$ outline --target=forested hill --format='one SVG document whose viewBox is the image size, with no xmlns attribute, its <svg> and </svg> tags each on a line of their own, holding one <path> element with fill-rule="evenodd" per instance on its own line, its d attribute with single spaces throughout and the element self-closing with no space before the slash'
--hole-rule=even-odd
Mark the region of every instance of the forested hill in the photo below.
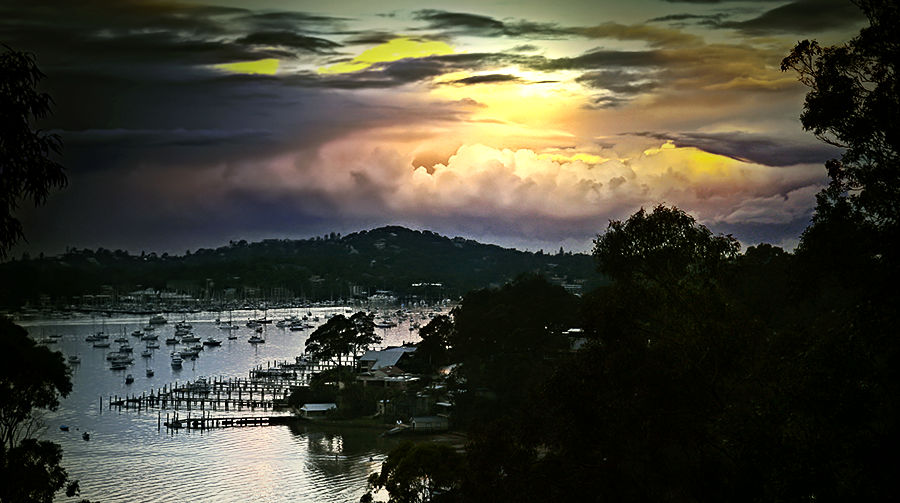
<svg viewBox="0 0 900 503">
<path fill-rule="evenodd" d="M 134 255 L 124 251 L 73 249 L 62 255 L 51 257 L 24 257 L 0 265 L 0 305 L 11 307 L 50 298 L 54 302 L 69 302 L 75 296 L 90 294 L 121 295 L 132 291 L 149 289 L 176 291 L 202 298 L 265 298 L 274 300 L 296 298 L 319 300 L 366 296 L 385 289 L 401 297 L 410 295 L 456 297 L 472 289 L 503 283 L 525 272 L 539 272 L 556 283 L 581 284 L 587 289 L 601 280 L 589 255 L 556 252 L 552 254 L 525 252 L 460 238 L 450 238 L 431 232 L 392 226 L 342 236 L 335 234 L 303 240 L 267 240 L 251 243 L 242 240 L 216 249 L 199 249 L 181 256 L 149 254 Z"/>
</svg>

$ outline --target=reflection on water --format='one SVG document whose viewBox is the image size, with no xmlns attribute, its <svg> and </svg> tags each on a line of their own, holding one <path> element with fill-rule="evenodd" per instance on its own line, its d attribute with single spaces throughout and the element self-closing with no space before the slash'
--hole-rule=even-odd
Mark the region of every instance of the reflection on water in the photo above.
<svg viewBox="0 0 900 503">
<path fill-rule="evenodd" d="M 63 466 L 81 483 L 82 497 L 105 502 L 243 502 L 247 501 L 336 502 L 357 501 L 364 492 L 367 475 L 380 469 L 380 463 L 396 442 L 379 436 L 379 430 L 315 425 L 233 428 L 213 430 L 168 432 L 157 427 L 160 420 L 165 420 L 166 411 L 108 409 L 107 397 L 146 393 L 170 383 L 193 380 L 201 376 L 246 377 L 251 367 L 281 360 L 291 360 L 301 353 L 310 331 L 295 332 L 266 325 L 266 344 L 252 345 L 246 341 L 253 331 L 242 326 L 236 340 L 227 340 L 228 332 L 217 328 L 214 314 L 205 313 L 188 316 L 195 334 L 203 339 L 212 336 L 223 341 L 222 347 L 206 348 L 195 361 L 186 360 L 182 369 L 171 369 L 169 355 L 173 347 L 163 344 L 181 317 L 168 316 L 170 323 L 157 329 L 160 345 L 148 359 L 139 355 L 145 343 L 127 334 L 146 325 L 147 318 L 129 317 L 35 321 L 24 324 L 35 339 L 61 334 L 59 342 L 50 346 L 68 356 L 79 355 L 82 361 L 73 368 L 73 392 L 61 402 L 59 411 L 45 415 L 46 429 L 42 437 L 62 444 L 64 452 Z M 135 349 L 135 363 L 125 371 L 111 371 L 105 356 L 110 349 L 95 348 L 84 338 L 102 329 L 113 339 L 124 334 Z M 415 338 L 403 322 L 398 327 L 379 331 L 389 345 Z M 314 309 L 313 314 L 321 316 L 340 310 Z M 277 319 L 292 313 L 269 311 L 269 317 Z M 234 320 L 245 320 L 251 314 L 234 312 Z M 125 384 L 125 374 L 133 374 L 135 383 Z M 155 376 L 146 378 L 145 368 L 154 368 Z M 91 432 L 90 442 L 80 438 L 83 431 Z M 68 424 L 70 432 L 59 431 L 59 424 Z"/>
</svg>

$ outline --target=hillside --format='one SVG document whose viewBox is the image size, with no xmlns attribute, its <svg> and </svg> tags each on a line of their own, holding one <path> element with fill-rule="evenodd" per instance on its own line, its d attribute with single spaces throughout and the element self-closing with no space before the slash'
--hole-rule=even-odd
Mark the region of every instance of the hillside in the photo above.
<svg viewBox="0 0 900 503">
<path fill-rule="evenodd" d="M 214 249 L 200 249 L 182 256 L 147 254 L 133 255 L 121 250 L 71 250 L 60 256 L 22 259 L 0 264 L 0 305 L 9 307 L 50 302 L 57 305 L 70 304 L 83 295 L 100 295 L 118 298 L 130 292 L 151 290 L 184 293 L 197 298 L 231 300 L 264 299 L 275 301 L 302 299 L 313 301 L 355 297 L 362 298 L 380 291 L 389 291 L 401 298 L 418 299 L 454 298 L 472 289 L 503 283 L 522 273 L 538 272 L 559 283 L 582 284 L 587 288 L 601 280 L 589 255 L 560 253 L 552 255 L 520 251 L 460 238 L 450 238 L 431 232 L 392 226 L 340 236 L 335 234 L 304 240 L 268 240 L 252 243 L 241 241 Z"/>
</svg>

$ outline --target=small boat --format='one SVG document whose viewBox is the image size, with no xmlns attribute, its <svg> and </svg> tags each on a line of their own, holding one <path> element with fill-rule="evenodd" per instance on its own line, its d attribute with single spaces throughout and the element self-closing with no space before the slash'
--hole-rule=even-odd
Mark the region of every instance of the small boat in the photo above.
<svg viewBox="0 0 900 503">
<path fill-rule="evenodd" d="M 155 315 L 150 318 L 149 323 L 151 325 L 166 324 L 167 320 L 164 316 L 160 315 Z"/>
<path fill-rule="evenodd" d="M 149 377 L 153 377 L 154 375 L 154 370 L 149 368 L 147 369 L 146 370 L 146 376 Z"/>
<path fill-rule="evenodd" d="M 155 341 L 150 341 L 146 343 L 146 348 L 149 349 L 156 349 L 160 347 L 158 343 Z"/>
<path fill-rule="evenodd" d="M 144 335 L 142 331 L 139 329 L 134 331 L 130 334 L 134 337 L 141 337 Z"/>
<path fill-rule="evenodd" d="M 214 337 L 209 337 L 209 338 L 203 341 L 203 345 L 210 346 L 221 346 L 222 342 L 219 340 L 212 338 Z"/>
<path fill-rule="evenodd" d="M 129 353 L 133 352 L 133 347 L 126 343 L 120 345 L 119 350 L 120 353 Z"/>
<path fill-rule="evenodd" d="M 248 340 L 249 343 L 254 344 L 265 343 L 264 339 L 256 335 L 252 335 Z"/>
<path fill-rule="evenodd" d="M 59 427 L 61 431 L 69 431 L 69 426 L 64 424 L 63 424 Z"/>
<path fill-rule="evenodd" d="M 151 357 L 153 353 L 152 350 L 148 349 L 146 349 L 141 352 L 141 356 L 145 358 Z"/>
<path fill-rule="evenodd" d="M 81 363 L 81 358 L 77 355 L 72 355 L 68 357 L 68 362 L 71 364 L 76 364 Z"/>
<path fill-rule="evenodd" d="M 125 337 L 119 337 L 115 339 L 114 338 L 114 342 L 119 343 L 127 343 L 128 341 L 129 340 Z"/>
<path fill-rule="evenodd" d="M 183 358 L 182 360 L 181 354 L 176 352 L 172 355 L 171 362 L 171 366 L 174 368 L 181 368 L 182 366 Z"/>
<path fill-rule="evenodd" d="M 151 331 L 155 330 L 155 326 L 153 325 L 147 325 L 142 329 L 146 332 L 147 331 Z"/>
<path fill-rule="evenodd" d="M 127 374 L 125 378 L 125 382 L 126 384 L 130 384 L 134 382 L 134 378 L 132 374 Z"/>
<path fill-rule="evenodd" d="M 186 329 L 188 330 L 192 328 L 191 324 L 186 322 L 186 320 L 183 320 L 175 324 L 176 329 Z"/>
<path fill-rule="evenodd" d="M 201 341 L 200 337 L 193 335 L 187 335 L 183 337 L 182 337 L 181 341 L 186 344 L 189 343 L 196 343 Z"/>
<path fill-rule="evenodd" d="M 176 337 L 170 337 L 172 338 L 167 338 L 165 342 L 168 345 L 175 345 L 179 343 L 181 341 Z"/>
<path fill-rule="evenodd" d="M 93 343 L 93 347 L 98 348 L 109 348 L 111 344 L 107 341 L 97 341 Z"/>
<path fill-rule="evenodd" d="M 260 326 L 255 329 L 256 333 L 261 333 L 263 332 L 263 328 L 264 327 Z"/>
<path fill-rule="evenodd" d="M 82 437 L 84 441 L 89 441 L 90 439 L 90 435 L 87 431 L 83 432 Z"/>
<path fill-rule="evenodd" d="M 227 338 L 230 340 L 235 340 L 239 337 L 236 334 L 232 333 L 227 336 Z"/>
<path fill-rule="evenodd" d="M 119 361 L 115 361 L 111 364 L 110 369 L 113 370 L 125 370 L 127 367 L 127 363 Z"/>
<path fill-rule="evenodd" d="M 157 340 L 159 335 L 155 334 L 144 334 L 141 336 L 141 340 L 146 341 L 153 340 Z"/>
</svg>

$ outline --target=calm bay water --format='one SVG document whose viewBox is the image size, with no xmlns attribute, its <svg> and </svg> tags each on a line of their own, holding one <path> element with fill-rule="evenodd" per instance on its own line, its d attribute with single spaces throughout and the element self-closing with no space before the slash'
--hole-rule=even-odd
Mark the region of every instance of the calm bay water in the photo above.
<svg viewBox="0 0 900 503">
<path fill-rule="evenodd" d="M 107 318 L 80 317 L 62 320 L 40 320 L 21 322 L 37 340 L 57 333 L 63 337 L 49 347 L 66 355 L 79 355 L 82 363 L 74 365 L 72 393 L 62 401 L 58 411 L 43 416 L 47 427 L 41 437 L 63 445 L 63 465 L 72 477 L 81 481 L 81 497 L 104 502 L 355 502 L 365 491 L 366 477 L 377 470 L 396 441 L 380 437 L 381 430 L 320 425 L 232 428 L 213 430 L 167 432 L 165 426 L 158 430 L 159 410 L 119 410 L 107 408 L 108 396 L 146 393 L 163 385 L 206 377 L 247 377 L 250 368 L 273 361 L 292 360 L 302 352 L 310 330 L 294 332 L 267 324 L 265 331 L 266 344 L 252 345 L 246 341 L 253 331 L 242 324 L 255 313 L 234 311 L 233 320 L 241 325 L 237 340 L 227 340 L 228 331 L 217 328 L 214 313 L 188 314 L 186 320 L 193 325 L 193 333 L 205 340 L 210 335 L 223 341 L 222 347 L 206 348 L 195 361 L 186 360 L 182 369 L 171 369 L 169 354 L 173 348 L 164 344 L 182 315 L 168 315 L 169 323 L 157 328 L 160 346 L 149 359 L 140 356 L 144 343 L 127 334 L 147 324 L 148 317 L 122 316 Z M 124 371 L 111 371 L 105 355 L 119 346 L 112 340 L 124 332 L 134 348 L 135 363 Z M 377 330 L 384 338 L 384 346 L 418 338 L 405 321 L 395 328 Z M 110 335 L 111 349 L 95 348 L 83 339 L 101 329 Z M 275 320 L 300 311 L 269 310 L 268 317 Z M 320 316 L 344 310 L 335 308 L 313 308 L 311 314 Z M 125 384 L 126 373 L 134 375 L 135 383 Z M 90 442 L 81 439 L 83 430 L 91 433 Z M 147 367 L 155 369 L 154 377 L 144 375 Z M 70 432 L 60 431 L 59 425 L 68 424 Z"/>
</svg>

